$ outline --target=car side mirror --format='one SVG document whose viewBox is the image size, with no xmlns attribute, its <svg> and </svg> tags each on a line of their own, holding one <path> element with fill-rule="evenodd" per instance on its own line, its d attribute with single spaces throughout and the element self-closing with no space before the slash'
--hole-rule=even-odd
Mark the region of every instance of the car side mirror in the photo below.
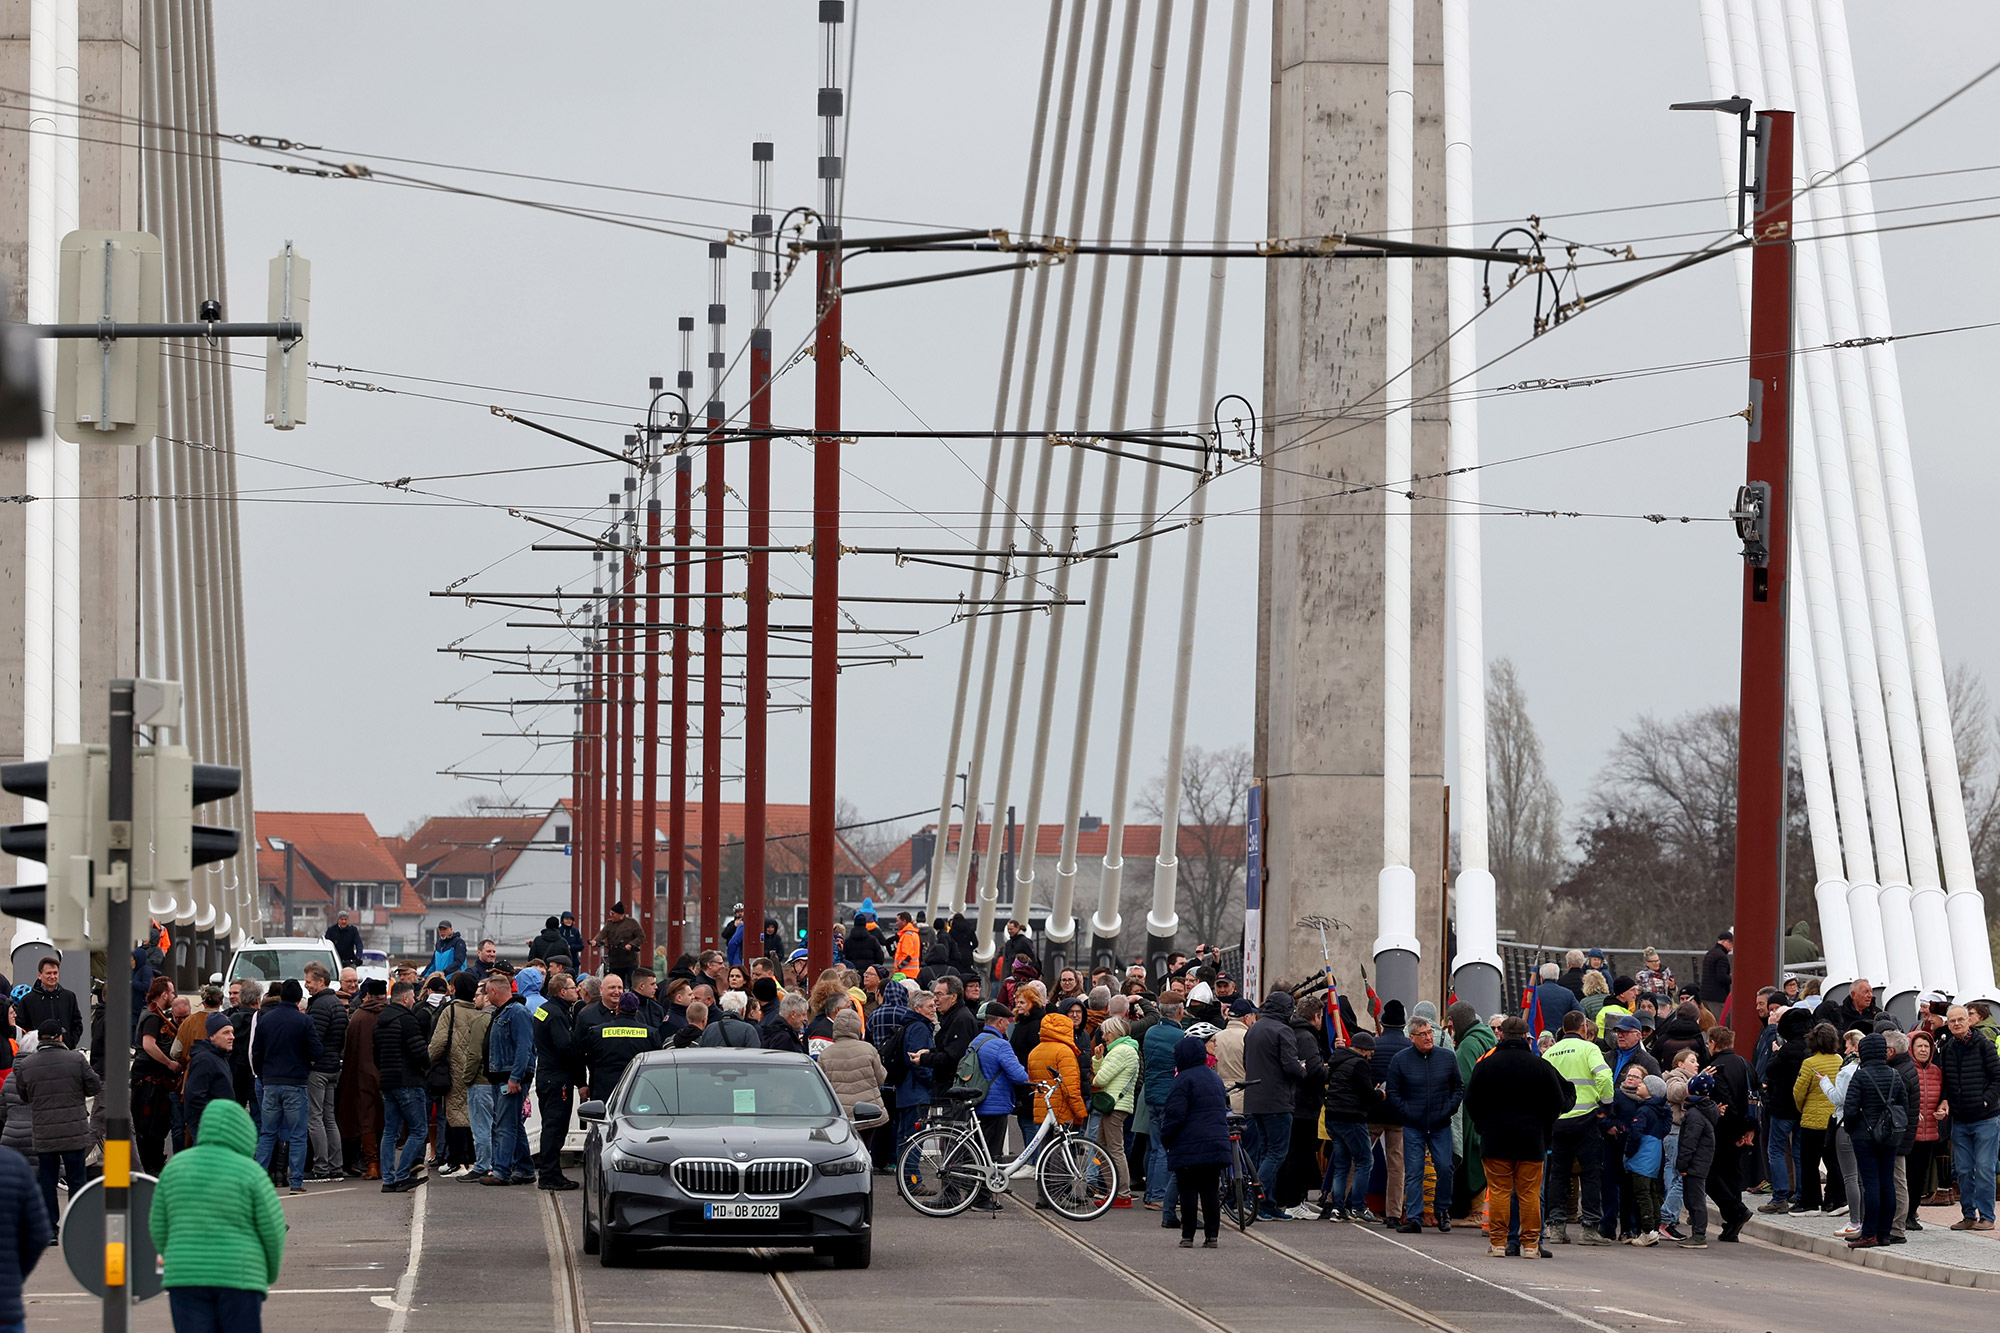
<svg viewBox="0 0 2000 1333">
<path fill-rule="evenodd" d="M 851 1121 L 859 1128 L 873 1128 L 886 1123 L 888 1119 L 886 1111 L 878 1104 L 866 1101 L 856 1102 L 850 1113 Z"/>
<path fill-rule="evenodd" d="M 591 1123 L 603 1123 L 607 1117 L 605 1102 L 593 1099 L 582 1103 L 578 1108 L 578 1116 L 581 1121 Z"/>
</svg>

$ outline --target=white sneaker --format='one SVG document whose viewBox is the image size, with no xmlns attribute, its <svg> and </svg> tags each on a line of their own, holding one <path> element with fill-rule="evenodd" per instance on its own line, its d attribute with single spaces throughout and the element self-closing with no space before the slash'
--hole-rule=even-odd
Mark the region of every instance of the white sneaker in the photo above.
<svg viewBox="0 0 2000 1333">
<path fill-rule="evenodd" d="M 1835 1208 L 1829 1208 L 1825 1210 L 1825 1215 L 1830 1216 L 1843 1216 L 1848 1214 L 1849 1210 L 1846 1204 Z"/>
<path fill-rule="evenodd" d="M 1659 1239 L 1656 1233 L 1648 1232 L 1633 1236 L 1630 1243 L 1637 1247 L 1649 1247 L 1657 1244 Z"/>
<path fill-rule="evenodd" d="M 1835 1234 L 1837 1238 L 1845 1239 L 1861 1235 L 1861 1227 L 1856 1224 L 1850 1224 L 1838 1230 Z"/>
</svg>

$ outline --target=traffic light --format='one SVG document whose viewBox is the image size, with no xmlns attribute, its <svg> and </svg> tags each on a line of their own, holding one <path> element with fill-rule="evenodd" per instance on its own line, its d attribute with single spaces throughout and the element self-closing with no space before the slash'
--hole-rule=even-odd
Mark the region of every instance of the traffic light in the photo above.
<svg viewBox="0 0 2000 1333">
<path fill-rule="evenodd" d="M 94 909 L 95 870 L 101 868 L 110 840 L 108 819 L 109 747 L 66 744 L 55 747 L 49 760 L 0 765 L 0 789 L 47 805 L 46 822 L 0 827 L 0 851 L 48 865 L 47 885 L 26 885 L 0 890 L 0 912 L 44 924 L 53 942 L 64 949 L 103 945 L 104 915 Z"/>
<path fill-rule="evenodd" d="M 241 787 L 241 769 L 231 766 L 194 763 L 187 748 L 175 744 L 140 747 L 134 758 L 134 841 L 131 870 L 133 888 L 152 891 L 154 913 L 171 912 L 182 920 L 213 918 L 192 890 L 193 867 L 234 857 L 240 849 L 240 832 L 233 828 L 194 824 L 193 808 L 234 795 Z M 169 893 L 173 902 L 161 901 Z"/>
</svg>

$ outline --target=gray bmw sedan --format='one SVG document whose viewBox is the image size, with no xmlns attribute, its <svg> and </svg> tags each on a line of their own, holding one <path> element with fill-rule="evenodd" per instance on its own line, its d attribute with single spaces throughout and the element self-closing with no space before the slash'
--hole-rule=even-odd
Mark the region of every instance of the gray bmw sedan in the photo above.
<svg viewBox="0 0 2000 1333">
<path fill-rule="evenodd" d="M 636 1248 L 655 1246 L 808 1246 L 846 1268 L 870 1265 L 872 1211 L 870 1157 L 816 1062 L 801 1054 L 751 1049 L 693 1048 L 648 1053 L 632 1061 L 608 1100 L 584 1102 L 578 1112 L 587 1129 L 582 1197 L 584 1249 L 609 1267 L 625 1262 Z M 863 1103 L 855 1111 L 865 1121 L 880 1112 Z"/>
</svg>

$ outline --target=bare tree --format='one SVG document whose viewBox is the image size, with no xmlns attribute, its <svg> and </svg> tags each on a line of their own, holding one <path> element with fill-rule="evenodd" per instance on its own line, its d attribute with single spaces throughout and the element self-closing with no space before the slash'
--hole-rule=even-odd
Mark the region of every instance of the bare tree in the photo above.
<svg viewBox="0 0 2000 1333">
<path fill-rule="evenodd" d="M 906 836 L 903 822 L 874 823 L 847 797 L 838 797 L 835 808 L 835 824 L 839 831 L 838 836 L 858 859 L 872 868 L 900 846 Z"/>
<path fill-rule="evenodd" d="M 1190 745 L 1184 754 L 1179 815 L 1178 880 L 1181 902 L 1186 903 L 1186 926 L 1199 942 L 1225 943 L 1241 931 L 1228 930 L 1228 910 L 1233 896 L 1240 909 L 1246 846 L 1247 790 L 1252 778 L 1252 755 L 1248 746 L 1238 745 L 1212 750 Z M 1164 821 L 1164 773 L 1148 782 L 1138 797 L 1137 807 L 1152 820 Z"/>
<path fill-rule="evenodd" d="M 1498 919 L 1524 941 L 1542 942 L 1560 933 L 1561 920 L 1554 892 L 1565 871 L 1561 831 L 1563 801 L 1547 773 L 1542 747 L 1514 666 L 1503 657 L 1491 664 L 1487 686 L 1487 734 L 1489 866 L 1497 881 Z"/>
<path fill-rule="evenodd" d="M 1988 895 L 1989 911 L 1995 902 L 1996 874 L 2000 874 L 2000 721 L 1996 721 L 1989 692 L 1982 678 L 1962 663 L 1949 673 L 1947 684 L 1954 740 L 1976 877 Z"/>
</svg>

